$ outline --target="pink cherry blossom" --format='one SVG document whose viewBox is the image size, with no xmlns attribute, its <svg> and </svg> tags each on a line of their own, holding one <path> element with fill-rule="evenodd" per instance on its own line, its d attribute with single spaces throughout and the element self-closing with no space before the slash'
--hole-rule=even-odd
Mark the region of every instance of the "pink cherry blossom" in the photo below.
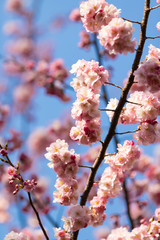
<svg viewBox="0 0 160 240">
<path fill-rule="evenodd" d="M 83 59 L 82 60 L 78 60 L 77 63 L 72 65 L 71 73 L 76 73 L 77 75 L 77 77 L 72 80 L 71 85 L 77 93 L 81 87 L 86 87 L 90 89 L 95 93 L 99 93 L 100 92 L 100 88 L 106 81 L 107 83 L 109 78 L 109 74 L 108 72 L 103 66 L 99 66 L 98 62 L 94 61 L 95 60 L 89 61 L 87 61 Z"/>
<path fill-rule="evenodd" d="M 57 240 L 70 240 L 71 236 L 70 233 L 69 233 L 64 230 L 60 228 L 54 228 L 55 235 L 54 235 Z"/>
<path fill-rule="evenodd" d="M 145 146 L 150 145 L 148 144 L 152 144 L 156 142 L 157 142 L 157 140 L 159 136 L 159 130 L 158 126 L 159 126 L 157 122 L 155 121 L 154 121 L 150 123 L 148 122 L 144 122 L 139 125 L 139 128 L 140 130 L 133 134 L 133 137 L 136 141 L 137 139 L 137 144 L 140 145 L 141 143 Z"/>
<path fill-rule="evenodd" d="M 135 145 L 133 141 L 130 141 L 126 140 L 123 146 L 120 144 L 118 144 L 118 149 L 117 147 L 118 153 L 113 156 L 109 157 L 106 157 L 106 163 L 109 163 L 110 167 L 111 167 L 116 171 L 122 171 L 130 170 L 138 159 L 139 159 L 140 155 L 140 149 Z"/>
<path fill-rule="evenodd" d="M 132 36 L 132 33 L 134 30 L 131 23 L 123 20 L 124 19 L 118 18 L 113 18 L 109 23 L 108 25 L 102 27 L 100 31 L 99 30 L 99 35 L 98 37 L 100 40 L 101 45 L 105 47 L 104 48 L 108 50 L 110 54 L 115 54 L 119 53 L 120 54 L 124 53 L 125 55 L 129 52 L 133 53 L 135 50 L 136 43 L 135 39 L 133 40 L 131 40 Z"/>
<path fill-rule="evenodd" d="M 45 157 L 52 162 L 48 164 L 49 167 L 54 169 L 54 170 L 57 174 L 59 177 L 68 179 L 76 178 L 76 174 L 78 171 L 78 164 L 80 157 L 77 153 L 76 155 L 74 151 L 72 148 L 69 152 L 68 148 L 68 144 L 63 140 L 58 139 L 58 140 L 50 145 L 51 146 L 46 148 L 46 150 L 49 152 L 45 154 Z"/>
<path fill-rule="evenodd" d="M 130 239 L 133 240 L 144 240 L 142 239 L 149 240 L 153 240 L 152 236 L 148 233 L 148 226 L 146 225 L 142 225 L 144 224 L 140 225 L 140 227 L 134 228 L 131 233 L 130 235 Z"/>
<path fill-rule="evenodd" d="M 121 227 L 119 228 L 113 229 L 107 238 L 107 240 L 128 240 L 130 235 L 128 231 L 125 227 Z"/>
<path fill-rule="evenodd" d="M 107 25 L 113 18 L 118 17 L 119 17 L 120 10 L 117 9 L 114 5 L 110 4 L 109 4 L 104 0 L 89 0 L 85 2 L 82 2 L 80 5 L 80 11 L 81 19 L 86 30 L 90 32 L 98 32 L 101 28 L 103 25 Z"/>
<path fill-rule="evenodd" d="M 22 233 L 17 233 L 13 231 L 9 233 L 5 236 L 4 240 L 14 240 L 12 239 L 19 240 L 27 240 L 28 239 L 26 235 Z"/>
<path fill-rule="evenodd" d="M 143 61 L 143 62 L 139 67 L 134 73 L 137 83 L 144 84 L 146 89 L 149 91 L 154 93 L 159 91 L 160 87 L 160 69 L 159 62 L 155 61 L 151 59 L 147 60 L 149 61 Z"/>
<path fill-rule="evenodd" d="M 68 218 L 64 218 L 61 220 L 65 221 L 63 226 L 66 231 L 68 232 L 72 231 L 76 231 L 82 228 L 88 227 L 86 226 L 88 225 L 90 218 L 90 211 L 88 207 L 89 206 L 84 206 L 76 205 L 71 207 L 70 207 L 68 211 Z"/>
<path fill-rule="evenodd" d="M 58 178 L 56 181 L 55 188 L 56 186 L 57 191 L 54 191 L 53 194 L 53 198 L 54 198 L 53 202 L 57 202 L 62 205 L 68 206 L 72 204 L 76 204 L 78 200 L 79 195 L 78 190 L 78 183 L 76 179 L 71 179 L 67 181 L 66 179 Z"/>
<path fill-rule="evenodd" d="M 152 221 L 149 226 L 149 234 L 155 238 L 158 238 L 160 235 L 160 223 L 157 221 Z"/>
<path fill-rule="evenodd" d="M 99 197 L 102 196 L 106 197 L 107 198 L 113 198 L 117 196 L 118 196 L 122 189 L 119 175 L 109 167 L 107 167 L 104 171 L 100 180 L 99 185 L 99 186 L 97 194 Z"/>
</svg>

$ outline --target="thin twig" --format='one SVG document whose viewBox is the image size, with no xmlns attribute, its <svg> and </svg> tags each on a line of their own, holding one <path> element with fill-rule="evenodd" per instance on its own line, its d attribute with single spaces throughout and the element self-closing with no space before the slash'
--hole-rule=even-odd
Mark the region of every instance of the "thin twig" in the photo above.
<svg viewBox="0 0 160 240">
<path fill-rule="evenodd" d="M 160 36 L 157 36 L 153 37 L 146 37 L 146 39 L 155 39 L 160 38 Z"/>
<path fill-rule="evenodd" d="M 78 165 L 79 167 L 92 169 L 92 166 L 80 165 Z"/>
<path fill-rule="evenodd" d="M 123 183 L 123 189 L 125 200 L 126 200 L 127 214 L 130 220 L 131 227 L 133 230 L 134 226 L 134 220 L 132 218 L 130 210 L 130 207 L 129 194 L 128 192 L 126 178 Z"/>
<path fill-rule="evenodd" d="M 111 154 L 106 154 L 105 157 L 109 156 L 113 156 L 117 154 L 115 153 Z"/>
<path fill-rule="evenodd" d="M 141 22 L 137 21 L 131 20 L 124 18 L 122 18 L 123 20 L 128 21 L 132 23 L 135 23 L 141 25 Z"/>
<path fill-rule="evenodd" d="M 144 105 L 137 103 L 130 101 L 127 100 L 125 101 L 131 104 L 142 106 Z"/>
<path fill-rule="evenodd" d="M 120 86 L 112 83 L 110 82 L 106 82 L 104 83 L 118 88 L 122 90 L 124 88 Z"/>
<path fill-rule="evenodd" d="M 97 110 L 104 111 L 111 111 L 115 112 L 115 110 L 111 109 L 100 109 L 100 108 Z"/>
<path fill-rule="evenodd" d="M 140 130 L 141 129 L 135 129 L 137 130 L 123 132 L 119 133 L 115 132 L 115 134 L 120 135 L 132 133 L 134 133 Z"/>
<path fill-rule="evenodd" d="M 35 213 L 40 226 L 44 234 L 46 239 L 49 240 L 49 238 L 44 228 L 40 218 L 39 214 L 34 205 L 32 200 L 30 192 L 26 193 L 28 194 L 29 201 L 32 208 Z"/>
<path fill-rule="evenodd" d="M 158 5 L 149 9 L 152 10 L 156 9 L 160 7 L 160 5 Z"/>
<path fill-rule="evenodd" d="M 103 146 L 104 142 L 100 140 L 99 142 L 100 142 Z"/>
</svg>

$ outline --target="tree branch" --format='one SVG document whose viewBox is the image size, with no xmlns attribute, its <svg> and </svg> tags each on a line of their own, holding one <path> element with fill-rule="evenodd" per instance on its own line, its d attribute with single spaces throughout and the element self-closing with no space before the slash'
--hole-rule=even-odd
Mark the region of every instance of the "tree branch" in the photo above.
<svg viewBox="0 0 160 240">
<path fill-rule="evenodd" d="M 114 135 L 115 130 L 118 122 L 119 117 L 124 105 L 125 105 L 128 93 L 133 83 L 134 79 L 134 74 L 133 76 L 134 71 L 138 68 L 142 54 L 146 38 L 146 32 L 149 14 L 150 12 L 150 0 L 145 0 L 145 4 L 142 22 L 141 25 L 141 29 L 139 42 L 137 50 L 134 61 L 132 65 L 132 68 L 130 72 L 128 80 L 123 90 L 117 107 L 113 116 L 109 130 L 107 135 L 104 141 L 104 143 L 101 149 L 98 157 L 93 165 L 92 171 L 91 171 L 84 191 L 81 197 L 80 203 L 81 207 L 85 205 L 89 194 L 94 182 L 95 175 L 105 156 L 105 153 L 110 142 Z M 76 240 L 78 236 L 78 231 L 72 233 L 72 237 L 71 238 L 72 240 Z M 126 203 L 129 210 L 129 203 Z"/>
</svg>

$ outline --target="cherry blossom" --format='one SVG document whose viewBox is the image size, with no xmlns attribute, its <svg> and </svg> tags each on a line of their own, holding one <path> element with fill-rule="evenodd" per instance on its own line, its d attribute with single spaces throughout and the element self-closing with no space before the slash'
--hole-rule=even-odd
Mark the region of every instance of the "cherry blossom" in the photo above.
<svg viewBox="0 0 160 240">
<path fill-rule="evenodd" d="M 108 50 L 110 54 L 115 54 L 119 53 L 120 54 L 124 53 L 125 55 L 129 52 L 133 53 L 135 50 L 136 43 L 135 39 L 131 40 L 132 36 L 132 34 L 134 30 L 131 23 L 120 18 L 113 18 L 109 23 L 108 25 L 102 27 L 100 31 L 98 37 L 100 40 L 101 45 L 105 47 L 104 48 Z"/>
<path fill-rule="evenodd" d="M 80 5 L 80 13 L 83 24 L 87 31 L 92 32 L 98 32 L 101 28 L 103 25 L 107 25 L 113 18 L 118 17 L 119 17 L 120 11 L 114 5 L 110 4 L 109 4 L 104 0 L 88 0 L 90 1 L 82 2 Z"/>
</svg>

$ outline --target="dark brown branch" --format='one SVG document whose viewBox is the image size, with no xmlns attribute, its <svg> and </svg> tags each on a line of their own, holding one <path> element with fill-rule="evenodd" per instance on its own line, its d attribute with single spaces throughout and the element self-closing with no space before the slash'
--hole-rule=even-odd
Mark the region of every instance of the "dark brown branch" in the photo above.
<svg viewBox="0 0 160 240">
<path fill-rule="evenodd" d="M 115 110 L 111 109 L 98 109 L 101 111 L 111 111 L 115 112 Z"/>
<path fill-rule="evenodd" d="M 48 213 L 46 214 L 45 215 L 45 216 L 52 225 L 53 226 L 57 228 L 59 227 L 59 226 L 55 220 L 51 217 L 49 213 Z M 38 202 L 38 198 L 37 200 L 35 196 L 33 193 L 34 200 L 33 198 L 34 201 L 38 206 L 39 207 L 42 209 L 44 208 L 44 206 L 39 200 Z"/>
<path fill-rule="evenodd" d="M 160 38 L 160 36 L 157 36 L 153 37 L 146 37 L 146 39 L 155 39 Z"/>
<path fill-rule="evenodd" d="M 112 138 L 113 138 L 116 127 L 117 126 L 119 117 L 124 106 L 126 102 L 127 96 L 132 85 L 134 80 L 134 74 L 133 76 L 134 71 L 138 68 L 142 54 L 146 38 L 146 32 L 149 14 L 150 12 L 150 0 L 145 0 L 145 4 L 142 22 L 141 25 L 141 29 L 139 42 L 137 50 L 134 61 L 132 65 L 132 68 L 130 72 L 128 80 L 123 90 L 117 107 L 113 116 L 109 130 L 107 135 L 104 141 L 104 143 L 101 149 L 98 157 L 93 165 L 93 169 L 90 173 L 85 189 L 81 197 L 80 204 L 81 206 L 85 205 L 89 194 L 92 187 L 94 183 L 94 179 L 98 169 L 102 162 L 105 156 L 105 153 Z M 72 240 L 76 240 L 78 236 L 78 231 L 74 232 L 73 233 L 71 239 Z M 132 227 L 134 227 L 133 221 L 130 215 L 130 219 Z M 129 204 L 130 203 L 126 203 L 128 209 L 130 212 Z"/>
<path fill-rule="evenodd" d="M 39 225 L 41 228 L 44 234 L 46 239 L 49 240 L 49 238 L 44 228 L 40 218 L 39 214 L 34 205 L 31 197 L 31 195 L 28 191 L 27 195 L 28 194 L 29 201 L 32 208 L 36 215 L 37 219 L 39 223 Z"/>
<path fill-rule="evenodd" d="M 127 187 L 126 178 L 123 183 L 123 189 L 125 200 L 126 200 L 127 214 L 130 220 L 131 228 L 132 230 L 134 227 L 134 222 L 131 215 L 130 208 L 130 204 L 128 191 Z"/>
</svg>

